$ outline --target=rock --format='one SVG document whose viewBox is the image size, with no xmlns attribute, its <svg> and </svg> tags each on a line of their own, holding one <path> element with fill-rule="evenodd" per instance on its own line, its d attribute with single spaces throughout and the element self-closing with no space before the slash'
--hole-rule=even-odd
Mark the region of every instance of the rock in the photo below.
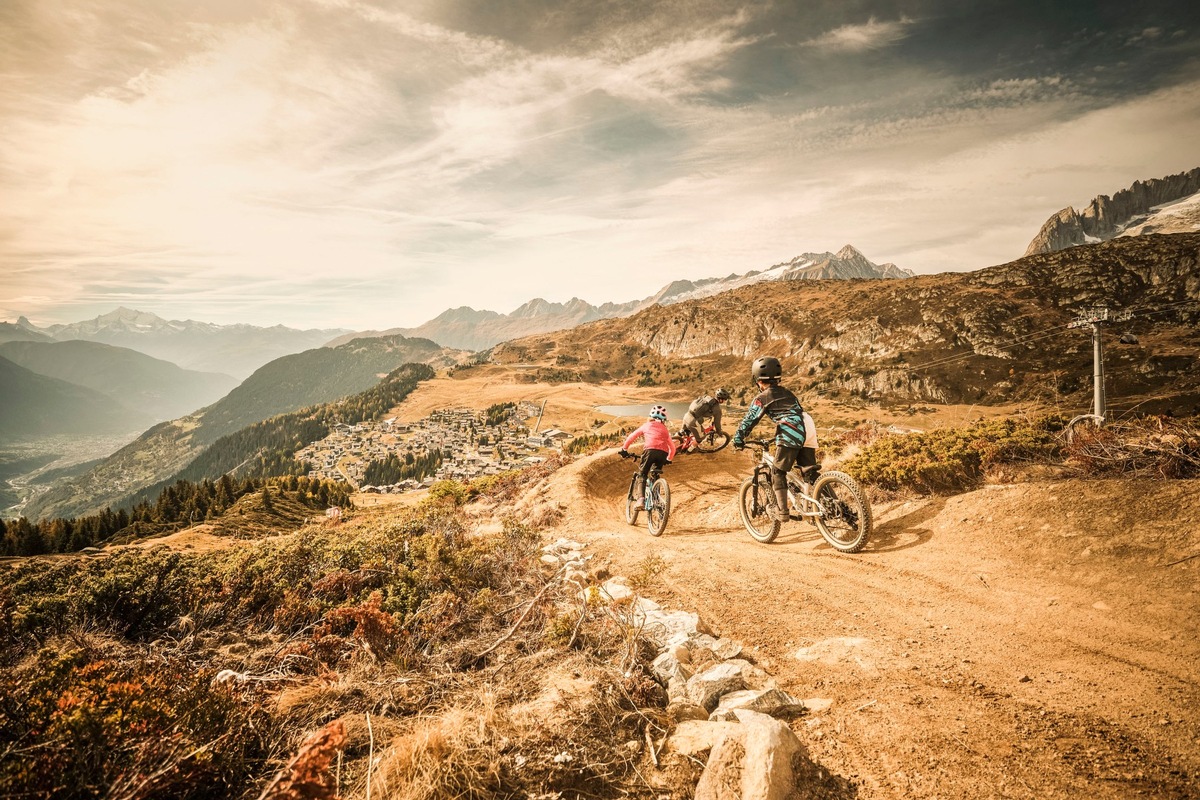
<svg viewBox="0 0 1200 800">
<path fill-rule="evenodd" d="M 682 664 L 668 651 L 660 654 L 651 664 L 651 672 L 660 682 L 666 685 L 674 678 L 680 678 L 685 682 L 692 676 L 692 672 Z"/>
<path fill-rule="evenodd" d="M 677 723 L 688 721 L 710 721 L 708 713 L 701 707 L 686 700 L 677 700 L 669 703 L 666 710 L 669 717 Z"/>
<path fill-rule="evenodd" d="M 800 702 L 811 715 L 825 711 L 833 705 L 833 700 L 826 698 L 806 698 Z"/>
<path fill-rule="evenodd" d="M 666 741 L 663 748 L 664 752 L 675 753 L 696 757 L 701 756 L 711 750 L 718 740 L 730 733 L 740 731 L 739 723 L 721 722 L 712 722 L 705 720 L 687 720 L 679 723 Z"/>
<path fill-rule="evenodd" d="M 641 625 L 644 636 L 661 649 L 665 648 L 675 635 L 682 633 L 708 632 L 707 626 L 696 613 L 681 611 L 669 611 L 644 605 L 641 600 L 634 619 Z"/>
<path fill-rule="evenodd" d="M 718 664 L 692 677 L 687 683 L 687 693 L 690 700 L 710 712 L 717 707 L 719 700 L 723 695 L 748 688 L 742 671 L 744 666 L 748 666 L 747 662 L 731 661 Z"/>
<path fill-rule="evenodd" d="M 802 713 L 806 709 L 801 702 L 787 693 L 777 688 L 762 690 L 745 690 L 732 692 L 721 697 L 718 705 L 708 718 L 714 721 L 736 721 L 735 710 L 749 710 L 759 712 L 774 717 L 787 717 Z"/>
<path fill-rule="evenodd" d="M 798 757 L 807 757 L 802 745 L 787 725 L 766 715 L 747 710 L 739 710 L 736 714 L 740 724 L 726 730 L 726 734 L 714 745 L 706 767 L 696 787 L 695 800 L 798 800 L 801 796 L 797 786 L 793 762 Z"/>
</svg>

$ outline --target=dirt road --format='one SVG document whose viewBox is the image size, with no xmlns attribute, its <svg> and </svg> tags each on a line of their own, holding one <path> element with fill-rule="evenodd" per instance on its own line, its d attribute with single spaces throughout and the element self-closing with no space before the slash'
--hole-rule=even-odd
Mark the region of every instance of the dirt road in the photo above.
<svg viewBox="0 0 1200 800">
<path fill-rule="evenodd" d="M 624 523 L 622 512 L 630 465 L 607 452 L 578 461 L 553 476 L 546 498 L 574 498 L 557 533 L 587 542 L 614 573 L 630 575 L 659 558 L 665 566 L 648 592 L 664 605 L 696 611 L 721 634 L 742 641 L 792 695 L 820 702 L 793 726 L 815 760 L 834 775 L 832 796 L 866 798 L 1200 798 L 1200 597 L 1197 593 L 1200 555 L 1200 502 L 1194 482 L 1060 481 L 996 485 L 958 497 L 877 504 L 875 537 L 861 555 L 838 555 L 807 523 L 789 522 L 773 545 L 755 544 L 740 525 L 733 499 L 752 457 L 731 451 L 680 457 L 666 473 L 673 489 L 673 516 L 661 539 Z"/>
</svg>

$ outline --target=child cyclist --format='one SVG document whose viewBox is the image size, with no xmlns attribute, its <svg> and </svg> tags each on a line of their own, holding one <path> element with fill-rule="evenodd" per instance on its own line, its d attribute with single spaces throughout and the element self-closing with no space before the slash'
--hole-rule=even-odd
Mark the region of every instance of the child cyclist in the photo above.
<svg viewBox="0 0 1200 800">
<path fill-rule="evenodd" d="M 638 483 L 638 495 L 635 499 L 640 501 L 646 477 L 652 465 L 663 466 L 672 462 L 676 452 L 676 445 L 666 424 L 667 414 L 665 407 L 661 405 L 655 405 L 650 410 L 648 420 L 626 438 L 618 455 L 624 457 L 629 456 L 628 449 L 638 438 L 644 438 L 640 469 L 640 479 Z"/>
<path fill-rule="evenodd" d="M 797 397 L 790 391 L 780 385 L 782 366 L 779 360 L 773 357 L 762 357 L 753 362 L 751 369 L 752 380 L 760 392 L 751 403 L 733 438 L 733 447 L 743 449 L 745 439 L 765 414 L 776 423 L 776 446 L 771 478 L 777 501 L 774 505 L 768 503 L 768 513 L 775 520 L 783 521 L 789 519 L 788 510 L 786 474 L 800 460 L 799 466 L 809 468 L 815 465 L 815 449 L 806 447 L 806 426 L 805 413 Z"/>
</svg>

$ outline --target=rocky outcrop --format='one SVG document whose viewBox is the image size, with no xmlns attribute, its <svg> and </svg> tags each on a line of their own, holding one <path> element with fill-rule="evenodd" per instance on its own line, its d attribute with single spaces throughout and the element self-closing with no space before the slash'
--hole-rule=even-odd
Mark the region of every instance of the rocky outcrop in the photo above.
<svg viewBox="0 0 1200 800">
<path fill-rule="evenodd" d="M 1137 181 L 1128 189 L 1119 191 L 1112 196 L 1102 195 L 1097 197 L 1080 213 L 1070 206 L 1052 216 L 1042 227 L 1025 252 L 1026 256 L 1053 252 L 1082 244 L 1109 240 L 1129 230 L 1134 224 L 1138 224 L 1138 232 L 1182 232 L 1165 230 L 1160 226 L 1151 226 L 1154 231 L 1145 231 L 1145 218 L 1157 208 L 1200 192 L 1200 167 L 1190 171 L 1147 181 Z"/>
</svg>

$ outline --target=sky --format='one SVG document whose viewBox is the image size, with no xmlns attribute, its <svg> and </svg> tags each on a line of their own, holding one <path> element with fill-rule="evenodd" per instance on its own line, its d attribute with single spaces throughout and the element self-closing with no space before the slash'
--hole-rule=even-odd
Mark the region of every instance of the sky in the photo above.
<svg viewBox="0 0 1200 800">
<path fill-rule="evenodd" d="M 531 298 L 620 302 L 647 297 L 672 280 L 737 274 L 851 244 L 872 260 L 924 273 L 978 269 L 1018 258 L 1049 215 L 1145 180 L 1200 167 L 1200 3 L 1156 0 L 796 0 L 789 2 L 550 0 L 3 0 L 0 4 L 0 321 L 25 316 L 40 325 L 84 320 L 125 305 L 172 319 L 360 330 L 415 326 L 454 306 L 509 312 Z"/>
</svg>

